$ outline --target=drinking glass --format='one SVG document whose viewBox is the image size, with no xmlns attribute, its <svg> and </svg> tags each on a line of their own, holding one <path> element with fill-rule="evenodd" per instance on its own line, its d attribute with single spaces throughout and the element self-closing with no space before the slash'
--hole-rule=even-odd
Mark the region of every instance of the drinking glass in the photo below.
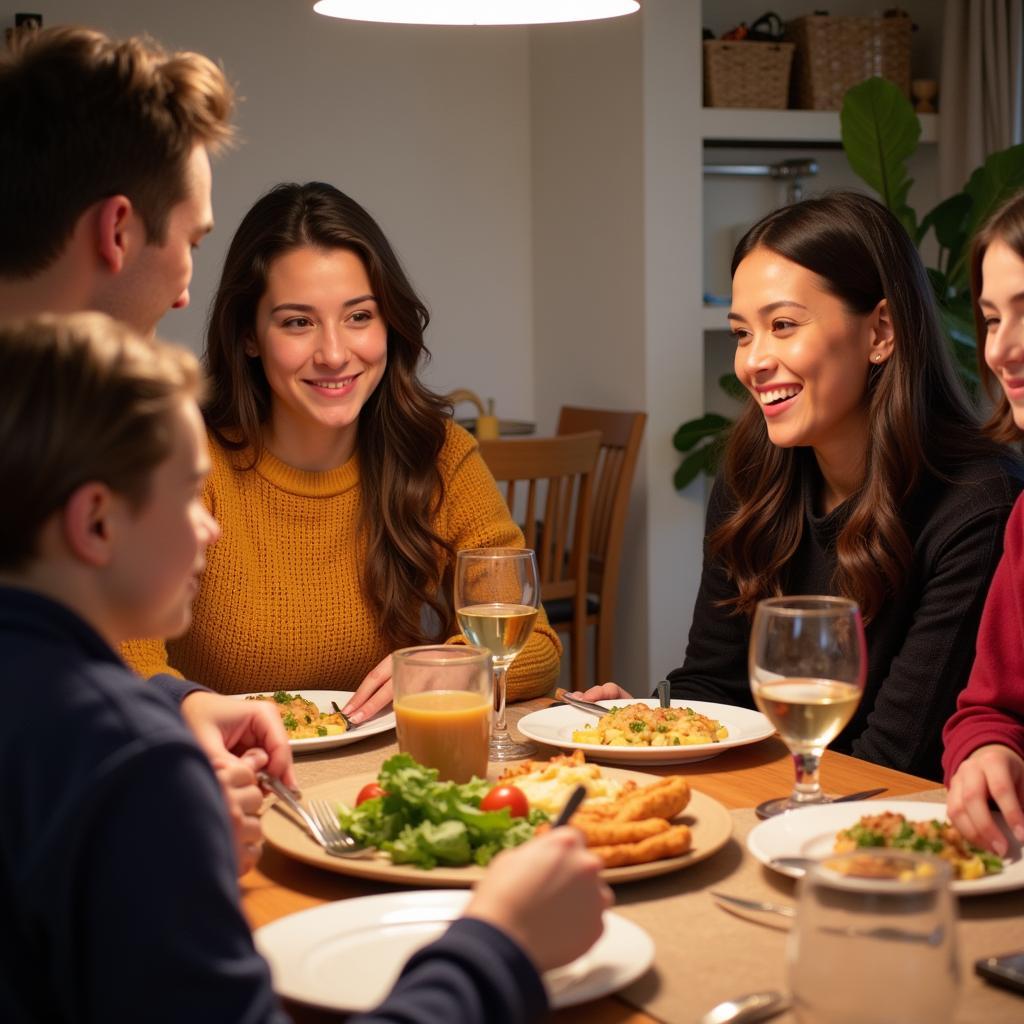
<svg viewBox="0 0 1024 1024">
<path fill-rule="evenodd" d="M 844 598 L 821 596 L 799 596 L 767 599 L 757 604 L 751 633 L 748 664 L 751 689 L 756 704 L 775 727 L 793 755 L 797 781 L 791 795 L 762 803 L 756 810 L 760 817 L 767 817 L 811 804 L 828 802 L 819 783 L 819 763 L 826 747 L 850 720 L 859 703 L 865 683 L 867 660 L 862 618 L 856 602 Z"/>
<path fill-rule="evenodd" d="M 438 769 L 440 780 L 464 783 L 474 776 L 486 778 L 492 709 L 491 657 L 487 650 L 470 646 L 435 645 L 401 649 L 392 655 L 393 700 L 399 749 L 427 767 Z"/>
<path fill-rule="evenodd" d="M 461 631 L 470 643 L 489 650 L 492 656 L 494 680 L 493 695 L 495 715 L 490 742 L 490 758 L 493 762 L 527 758 L 537 750 L 533 745 L 513 740 L 506 725 L 506 677 L 508 668 L 530 637 L 538 615 L 539 599 L 539 583 L 534 551 L 522 548 L 483 548 L 458 551 L 454 583 L 455 608 Z"/>
<path fill-rule="evenodd" d="M 902 851 L 872 849 L 837 855 L 811 867 L 799 886 L 796 920 L 787 947 L 788 974 L 796 1018 L 802 1024 L 904 1024 L 911 1022 L 952 1024 L 959 982 L 956 952 L 954 900 L 949 888 L 951 865 L 940 859 Z"/>
</svg>

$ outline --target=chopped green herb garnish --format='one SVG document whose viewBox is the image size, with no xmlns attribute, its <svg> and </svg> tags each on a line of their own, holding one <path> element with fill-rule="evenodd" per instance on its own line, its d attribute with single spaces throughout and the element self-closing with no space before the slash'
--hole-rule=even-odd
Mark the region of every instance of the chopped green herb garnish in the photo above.
<svg viewBox="0 0 1024 1024">
<path fill-rule="evenodd" d="M 298 722 L 294 715 L 290 712 L 282 717 L 282 721 L 286 729 L 290 730 L 294 730 L 298 728 Z"/>
<path fill-rule="evenodd" d="M 629 727 L 633 732 L 638 733 L 645 731 L 646 725 L 641 721 L 633 721 L 629 723 Z"/>
<path fill-rule="evenodd" d="M 320 737 L 328 735 L 326 726 L 317 726 L 317 735 Z"/>
<path fill-rule="evenodd" d="M 291 702 L 292 698 L 290 694 L 283 690 L 279 690 L 274 693 L 273 697 L 274 701 L 280 704 L 287 704 Z"/>
</svg>

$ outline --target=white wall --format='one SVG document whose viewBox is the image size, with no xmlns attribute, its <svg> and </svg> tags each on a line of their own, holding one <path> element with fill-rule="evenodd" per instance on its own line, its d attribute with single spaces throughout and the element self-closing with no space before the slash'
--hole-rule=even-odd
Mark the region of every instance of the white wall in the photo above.
<svg viewBox="0 0 1024 1024">
<path fill-rule="evenodd" d="M 532 31 L 530 44 L 535 390 L 536 415 L 542 432 L 553 431 L 561 405 L 572 404 L 632 410 L 645 409 L 645 355 L 642 93 L 642 21 L 637 17 L 577 26 L 556 26 Z M 644 693 L 649 692 L 646 581 L 647 532 L 645 519 L 646 467 L 641 458 L 634 486 L 623 549 L 613 679 Z"/>
<path fill-rule="evenodd" d="M 464 385 L 496 399 L 499 412 L 514 418 L 534 418 L 529 139 L 528 37 L 526 29 L 457 29 L 368 25 L 320 17 L 302 0 L 56 0 L 40 6 L 47 25 L 70 22 L 90 24 L 118 36 L 146 31 L 170 48 L 197 49 L 221 61 L 241 97 L 238 116 L 242 145 L 222 157 L 214 167 L 215 232 L 200 248 L 190 310 L 168 314 L 160 328 L 163 335 L 200 347 L 206 312 L 230 236 L 247 207 L 267 188 L 282 180 L 325 179 L 366 205 L 387 233 L 434 317 L 426 339 L 434 355 L 426 380 L 441 391 Z M 14 7 L 0 8 L 0 24 L 13 24 Z"/>
<path fill-rule="evenodd" d="M 682 662 L 701 570 L 705 484 L 700 478 L 682 493 L 676 492 L 671 479 L 681 458 L 670 443 L 679 424 L 703 413 L 704 343 L 701 322 L 702 227 L 701 222 L 701 115 L 700 7 L 696 0 L 647 0 L 644 10 L 644 137 L 646 363 L 645 374 L 649 422 L 646 452 L 648 556 L 648 641 L 652 682 Z"/>
</svg>

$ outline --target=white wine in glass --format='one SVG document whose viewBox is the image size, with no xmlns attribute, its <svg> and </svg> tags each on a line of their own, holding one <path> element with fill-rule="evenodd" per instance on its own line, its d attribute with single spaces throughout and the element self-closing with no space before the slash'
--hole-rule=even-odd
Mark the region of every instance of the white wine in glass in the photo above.
<svg viewBox="0 0 1024 1024">
<path fill-rule="evenodd" d="M 859 705 L 865 682 L 867 658 L 863 627 L 858 605 L 849 599 L 823 596 L 773 598 L 759 602 L 754 617 L 749 650 L 750 684 L 755 703 L 772 723 L 794 756 L 797 776 L 793 794 L 763 803 L 756 809 L 759 816 L 768 817 L 797 807 L 829 801 L 820 788 L 819 763 L 826 747 L 848 723 Z"/>
<path fill-rule="evenodd" d="M 537 619 L 539 604 L 539 582 L 533 550 L 518 548 L 485 548 L 458 551 L 454 585 L 455 608 L 461 631 L 469 642 L 492 653 L 494 672 L 494 716 L 489 755 L 491 761 L 513 760 L 528 757 L 536 751 L 534 745 L 515 741 L 509 733 L 505 717 L 507 669 L 528 641 Z"/>
</svg>

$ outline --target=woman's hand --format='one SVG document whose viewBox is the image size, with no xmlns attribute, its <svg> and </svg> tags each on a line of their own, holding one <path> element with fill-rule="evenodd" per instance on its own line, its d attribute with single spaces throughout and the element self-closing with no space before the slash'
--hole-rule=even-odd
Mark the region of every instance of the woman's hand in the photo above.
<svg viewBox="0 0 1024 1024">
<path fill-rule="evenodd" d="M 615 683 L 606 683 L 588 689 L 582 692 L 578 691 L 571 692 L 569 695 L 592 702 L 603 700 L 634 700 L 633 695 Z"/>
<path fill-rule="evenodd" d="M 553 830 L 519 847 L 499 854 L 490 865 L 482 881 L 477 886 L 465 912 L 466 916 L 482 919 L 503 931 L 520 945 L 540 972 L 568 963 L 590 948 L 603 932 L 602 914 L 613 902 L 611 889 L 599 879 L 602 862 L 587 850 L 581 833 L 570 826 Z"/>
<path fill-rule="evenodd" d="M 1008 850 L 1007 840 L 995 821 L 989 807 L 989 799 L 994 801 L 1017 839 L 1024 844 L 1024 759 L 1008 747 L 992 743 L 978 748 L 962 762 L 950 783 L 947 808 L 952 822 L 969 841 L 1005 857 Z"/>
<path fill-rule="evenodd" d="M 365 721 L 392 702 L 392 678 L 391 655 L 389 654 L 376 665 L 366 676 L 342 710 L 355 724 Z"/>
</svg>

